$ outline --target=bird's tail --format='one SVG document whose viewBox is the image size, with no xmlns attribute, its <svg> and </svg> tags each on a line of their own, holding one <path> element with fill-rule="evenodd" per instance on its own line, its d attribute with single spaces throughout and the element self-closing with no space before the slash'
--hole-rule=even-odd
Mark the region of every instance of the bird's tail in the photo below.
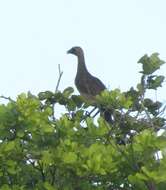
<svg viewBox="0 0 166 190">
<path fill-rule="evenodd" d="M 101 114 L 108 123 L 113 124 L 113 114 L 112 110 L 108 110 L 103 108 L 101 110 Z"/>
</svg>

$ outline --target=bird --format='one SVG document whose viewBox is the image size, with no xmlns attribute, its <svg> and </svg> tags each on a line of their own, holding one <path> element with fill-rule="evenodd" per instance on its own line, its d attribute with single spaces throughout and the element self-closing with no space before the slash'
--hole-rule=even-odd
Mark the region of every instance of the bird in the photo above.
<svg viewBox="0 0 166 190">
<path fill-rule="evenodd" d="M 78 61 L 76 77 L 75 78 L 75 84 L 79 92 L 82 97 L 93 105 L 95 104 L 96 100 L 96 96 L 106 89 L 106 87 L 101 80 L 91 74 L 88 70 L 86 66 L 85 61 L 84 52 L 82 48 L 78 46 L 75 46 L 73 47 L 67 51 L 67 54 L 72 54 L 76 56 L 77 56 Z M 104 110 L 102 109 L 103 114 L 104 112 L 104 117 L 106 121 L 112 121 L 111 116 L 108 110 Z"/>
</svg>

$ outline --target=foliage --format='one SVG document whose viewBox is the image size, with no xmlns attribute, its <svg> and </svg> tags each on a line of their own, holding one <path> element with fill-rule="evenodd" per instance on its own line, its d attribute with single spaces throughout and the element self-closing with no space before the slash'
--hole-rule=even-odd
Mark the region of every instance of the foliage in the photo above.
<svg viewBox="0 0 166 190">
<path fill-rule="evenodd" d="M 99 109 L 103 108 L 109 110 L 112 115 L 113 123 L 107 123 L 102 116 L 96 120 L 86 112 L 90 106 L 80 96 L 74 95 L 71 87 L 67 88 L 62 92 L 42 92 L 37 96 L 32 95 L 31 93 L 19 95 L 15 101 L 8 98 L 8 104 L 0 104 L 0 189 L 5 190 L 64 190 L 119 190 L 123 189 L 128 190 L 142 190 L 153 189 L 164 190 L 166 187 L 166 132 L 158 136 L 158 131 L 165 127 L 164 107 L 161 102 L 152 100 L 145 95 L 148 90 L 155 90 L 159 88 L 164 80 L 164 77 L 154 74 L 164 62 L 160 60 L 156 52 L 150 56 L 146 55 L 142 57 L 139 61 L 142 65 L 141 80 L 136 89 L 132 88 L 126 92 L 122 92 L 118 89 L 110 91 L 104 90 L 102 94 L 97 96 L 96 104 Z M 55 118 L 56 109 L 55 104 L 63 106 L 67 109 L 60 118 Z"/>
</svg>

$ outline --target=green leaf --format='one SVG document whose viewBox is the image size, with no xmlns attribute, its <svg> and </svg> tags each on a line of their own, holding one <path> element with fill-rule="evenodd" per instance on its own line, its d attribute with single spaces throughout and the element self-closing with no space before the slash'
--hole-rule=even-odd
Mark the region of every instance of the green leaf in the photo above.
<svg viewBox="0 0 166 190">
<path fill-rule="evenodd" d="M 53 133 L 54 132 L 54 128 L 51 126 L 47 124 L 46 124 L 42 127 L 43 131 L 43 132 L 48 133 Z"/>
<path fill-rule="evenodd" d="M 164 169 L 160 168 L 158 171 L 157 167 L 154 171 L 149 169 L 145 167 L 142 167 L 141 169 L 145 175 L 146 176 L 150 179 L 151 179 L 157 184 L 163 182 L 165 182 L 166 180 L 166 174 L 165 170 L 166 168 L 162 168 Z"/>
<path fill-rule="evenodd" d="M 148 84 L 148 88 L 151 89 L 158 89 L 156 88 L 161 87 L 163 82 L 165 78 L 164 76 L 149 76 L 147 80 Z"/>
<path fill-rule="evenodd" d="M 101 95 L 97 95 L 97 100 L 100 105 L 101 103 L 101 107 L 104 107 L 109 109 L 113 109 L 113 108 L 115 109 L 124 108 L 128 109 L 132 104 L 132 101 L 130 97 L 126 97 L 125 94 L 126 93 L 121 93 L 120 89 L 116 89 L 109 92 L 108 90 L 106 90 L 102 91 Z"/>
<path fill-rule="evenodd" d="M 82 96 L 78 95 L 72 95 L 71 97 L 72 101 L 76 104 L 78 108 L 82 106 L 83 102 L 83 100 Z"/>
<path fill-rule="evenodd" d="M 17 174 L 17 170 L 16 169 L 17 164 L 16 161 L 9 159 L 11 160 L 7 160 L 5 164 L 7 165 L 7 172 L 8 170 L 9 174 L 14 174 L 12 175 Z"/>
<path fill-rule="evenodd" d="M 5 145 L 4 151 L 8 152 L 14 149 L 15 147 L 15 141 L 11 141 L 6 144 Z"/>
<path fill-rule="evenodd" d="M 154 53 L 149 57 L 147 54 L 145 55 L 141 58 L 140 59 L 138 62 L 139 63 L 141 63 L 143 67 L 143 71 L 140 72 L 146 75 L 152 74 L 153 73 L 160 68 L 161 65 L 165 63 L 165 62 L 158 57 L 159 55 L 158 53 Z"/>
<path fill-rule="evenodd" d="M 42 100 L 51 98 L 54 94 L 50 91 L 46 91 L 44 92 L 40 92 L 38 95 L 39 99 Z"/>
<path fill-rule="evenodd" d="M 138 173 L 135 175 L 130 175 L 128 176 L 129 182 L 135 186 L 136 187 L 138 187 L 134 189 L 142 190 L 140 189 L 144 190 L 148 190 L 143 180 L 139 178 L 141 177 L 140 176 Z"/>
<path fill-rule="evenodd" d="M 5 184 L 1 186 L 1 190 L 11 190 L 11 188 L 6 184 Z"/>
<path fill-rule="evenodd" d="M 142 148 L 137 150 L 142 151 L 145 147 L 145 149 L 148 148 L 152 148 L 154 147 L 155 149 L 154 145 L 157 139 L 157 136 L 151 131 L 146 129 L 146 130 L 143 131 L 138 135 L 134 137 L 134 142 L 135 142 L 134 146 L 138 148 Z"/>
<path fill-rule="evenodd" d="M 144 100 L 144 106 L 148 108 L 148 111 L 154 115 L 157 115 L 159 112 L 160 107 L 161 109 L 162 103 L 157 101 L 155 102 L 154 103 L 151 99 L 147 98 L 145 99 Z"/>
<path fill-rule="evenodd" d="M 47 190 L 57 190 L 57 188 L 56 187 L 51 185 L 50 183 L 46 182 L 45 181 L 44 186 L 46 189 Z"/>
<path fill-rule="evenodd" d="M 42 162 L 48 165 L 52 163 L 53 162 L 53 158 L 51 157 L 53 157 L 49 150 L 45 150 L 47 151 L 43 151 L 42 154 Z"/>
<path fill-rule="evenodd" d="M 67 87 L 69 88 L 66 88 L 63 92 L 64 97 L 68 97 L 67 98 L 74 92 L 74 89 L 71 87 Z"/>
<path fill-rule="evenodd" d="M 76 162 L 77 160 L 77 155 L 73 152 L 67 152 L 66 154 L 66 151 L 63 155 L 63 161 L 68 164 L 72 164 Z"/>
</svg>

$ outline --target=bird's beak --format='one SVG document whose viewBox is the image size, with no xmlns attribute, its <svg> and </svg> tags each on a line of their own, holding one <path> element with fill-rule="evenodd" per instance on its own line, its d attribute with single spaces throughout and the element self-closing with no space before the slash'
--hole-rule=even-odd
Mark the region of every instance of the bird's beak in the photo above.
<svg viewBox="0 0 166 190">
<path fill-rule="evenodd" d="M 71 49 L 67 51 L 67 55 L 68 54 L 72 53 L 72 47 Z"/>
</svg>

